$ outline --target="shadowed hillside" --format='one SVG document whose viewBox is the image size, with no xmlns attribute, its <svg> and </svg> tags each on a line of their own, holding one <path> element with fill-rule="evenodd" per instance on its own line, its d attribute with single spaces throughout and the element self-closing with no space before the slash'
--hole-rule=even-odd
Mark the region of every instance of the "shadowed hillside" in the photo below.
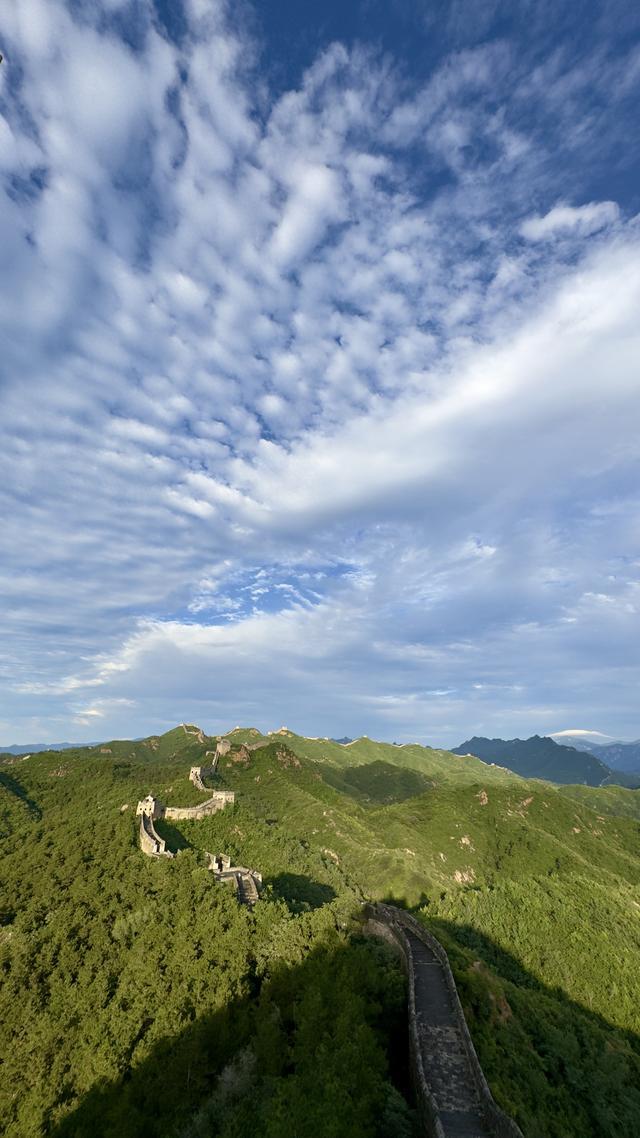
<svg viewBox="0 0 640 1138">
<path fill-rule="evenodd" d="M 196 1018 L 190 1026 L 160 1040 L 143 1060 L 121 1078 L 96 1084 L 69 1117 L 51 1131 L 52 1138 L 82 1138 L 89 1132 L 115 1138 L 144 1133 L 153 1138 L 233 1138 L 296 1133 L 301 1138 L 344 1138 L 348 1135 L 410 1138 L 414 1134 L 411 1113 L 400 1097 L 406 1068 L 406 1015 L 402 981 L 394 958 L 383 947 L 357 938 L 344 945 L 314 950 L 301 964 L 280 966 L 260 984 L 259 995 L 231 1002 L 222 1012 Z M 530 975 L 517 959 L 468 926 L 433 919 L 427 924 L 447 948 L 478 1055 L 498 1101 L 514 1115 L 527 1138 L 559 1138 L 578 1134 L 590 1138 L 634 1138 L 640 1107 L 640 1041 L 634 1033 L 616 1031 L 609 1023 Z M 381 1042 L 394 1048 L 386 1058 Z"/>
<path fill-rule="evenodd" d="M 600 759 L 588 752 L 559 744 L 550 738 L 535 735 L 526 740 L 516 739 L 508 740 L 473 737 L 452 750 L 454 754 L 473 754 L 488 763 L 498 763 L 523 777 L 544 779 L 561 784 L 581 783 L 599 787 L 612 773 Z"/>
</svg>

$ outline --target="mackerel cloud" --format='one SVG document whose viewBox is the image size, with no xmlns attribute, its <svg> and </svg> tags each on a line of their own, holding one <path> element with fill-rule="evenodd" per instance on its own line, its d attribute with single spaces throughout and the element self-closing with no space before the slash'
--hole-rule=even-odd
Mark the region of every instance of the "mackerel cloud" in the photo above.
<svg viewBox="0 0 640 1138">
<path fill-rule="evenodd" d="M 2 486 L 5 631 L 0 654 L 7 703 L 0 710 L 1 737 L 82 737 L 149 730 L 189 717 L 217 730 L 240 720 L 330 734 L 356 733 L 455 742 L 467 734 L 555 730 L 575 721 L 617 734 L 632 730 L 638 588 L 637 474 L 639 238 L 635 219 L 609 198 L 579 203 L 549 167 L 548 151 L 562 145 L 561 70 L 538 77 L 540 110 L 559 131 L 544 141 L 527 127 L 522 101 L 530 97 L 508 41 L 456 53 L 411 91 L 391 61 L 366 48 L 335 44 L 322 52 L 296 85 L 272 98 L 261 79 L 258 47 L 220 5 L 187 5 L 188 37 L 174 45 L 149 14 L 134 37 L 122 38 L 120 23 L 86 8 L 81 19 L 60 3 L 25 0 L 5 18 L 7 66 L 2 68 L 2 244 L 13 271 L 3 290 Z M 613 113 L 636 74 L 630 62 L 597 72 Z M 575 104 L 571 179 L 596 142 Z M 585 65 L 572 86 L 593 84 L 593 70 Z"/>
</svg>

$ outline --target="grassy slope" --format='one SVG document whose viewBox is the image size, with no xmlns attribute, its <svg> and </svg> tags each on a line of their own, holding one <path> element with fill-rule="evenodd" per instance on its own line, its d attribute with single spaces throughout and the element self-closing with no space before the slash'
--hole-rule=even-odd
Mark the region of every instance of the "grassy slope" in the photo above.
<svg viewBox="0 0 640 1138">
<path fill-rule="evenodd" d="M 459 884 L 493 883 L 498 875 L 519 877 L 559 870 L 579 874 L 597 866 L 597 874 L 605 880 L 620 875 L 638 882 L 640 869 L 635 850 L 635 826 L 629 818 L 601 818 L 588 806 L 575 804 L 550 784 L 524 780 L 475 760 L 447 759 L 447 753 L 374 744 L 364 753 L 345 747 L 358 760 L 353 771 L 336 771 L 331 762 L 335 746 L 288 737 L 252 753 L 248 764 L 222 763 L 222 774 L 241 790 L 241 797 L 258 816 L 275 817 L 286 830 L 303 834 L 314 847 L 329 849 L 345 860 L 371 896 L 394 895 L 415 904 L 421 889 L 455 888 Z M 403 762 L 410 751 L 411 769 L 419 770 L 429 785 L 407 798 L 407 772 Z M 285 752 L 297 754 L 301 765 L 293 765 Z M 359 774 L 356 787 L 348 778 L 355 773 Z M 364 793 L 370 775 L 370 797 Z M 380 783 L 386 803 L 380 805 Z"/>
<path fill-rule="evenodd" d="M 575 786 L 563 787 L 561 793 L 565 796 L 571 798 L 580 803 L 590 806 L 596 813 L 623 816 L 640 819 L 640 790 L 623 788 L 617 785 L 606 785 L 595 790 L 585 786 Z"/>
</svg>

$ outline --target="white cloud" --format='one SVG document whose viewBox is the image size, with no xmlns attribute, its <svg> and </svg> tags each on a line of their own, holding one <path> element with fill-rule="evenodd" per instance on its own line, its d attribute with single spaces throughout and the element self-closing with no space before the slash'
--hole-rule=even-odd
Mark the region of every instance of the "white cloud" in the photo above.
<svg viewBox="0 0 640 1138">
<path fill-rule="evenodd" d="M 610 739 L 611 737 L 595 730 L 575 728 L 576 729 L 566 729 L 561 731 L 551 732 L 552 738 L 559 738 L 567 736 L 584 737 L 592 738 L 594 742 L 598 740 L 604 741 Z"/>
<path fill-rule="evenodd" d="M 21 169 L 22 191 L 5 181 L 0 237 L 13 272 L 4 289 L 0 496 L 6 520 L 0 584 L 8 600 L 0 670 L 10 694 L 5 719 L 31 723 L 36 704 L 51 723 L 99 709 L 103 731 L 139 734 L 128 699 L 150 730 L 183 717 L 290 721 L 292 704 L 309 730 L 320 707 L 327 733 L 369 731 L 402 708 L 408 730 L 463 736 L 464 715 L 491 718 L 506 699 L 525 717 L 558 701 L 554 721 L 578 717 L 584 698 L 619 716 L 633 669 L 630 631 L 637 605 L 630 554 L 640 537 L 631 509 L 636 439 L 639 275 L 637 226 L 620 222 L 615 202 L 558 207 L 522 223 L 532 203 L 559 200 L 542 142 L 507 113 L 520 98 L 513 54 L 506 43 L 451 55 L 419 90 L 376 55 L 335 45 L 318 58 L 296 87 L 274 100 L 248 73 L 253 47 L 218 5 L 189 5 L 190 35 L 177 50 L 148 23 L 138 52 L 55 1 L 26 0 L 6 18 L 7 51 L 20 59 L 26 80 L 9 101 L 4 135 L 14 151 L 1 170 Z M 617 688 L 599 691 L 589 661 L 604 656 L 619 668 Z M 105 699 L 78 704 L 86 687 Z M 530 671 L 518 689 L 523 651 Z"/>
<path fill-rule="evenodd" d="M 291 188 L 286 205 L 271 242 L 271 252 L 277 263 L 285 268 L 293 264 L 311 251 L 324 235 L 328 225 L 344 217 L 344 205 L 338 177 L 329 167 L 317 165 L 307 165 L 293 171 L 287 180 Z"/>
<path fill-rule="evenodd" d="M 586 237 L 616 223 L 620 215 L 619 206 L 613 201 L 604 201 L 602 202 L 592 202 L 578 207 L 562 204 L 557 205 L 543 216 L 534 216 L 527 219 L 520 227 L 520 232 L 527 240 L 535 242 L 552 240 L 558 236 L 564 236 L 577 233 Z"/>
</svg>

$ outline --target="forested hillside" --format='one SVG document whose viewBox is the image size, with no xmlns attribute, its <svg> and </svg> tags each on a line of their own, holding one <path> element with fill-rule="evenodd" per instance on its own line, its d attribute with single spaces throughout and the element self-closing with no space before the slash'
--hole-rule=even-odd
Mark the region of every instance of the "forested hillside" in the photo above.
<svg viewBox="0 0 640 1138">
<path fill-rule="evenodd" d="M 446 944 L 480 1058 L 498 1102 L 517 1119 L 527 1138 L 568 1135 L 636 1135 L 640 1120 L 640 1026 L 637 977 L 640 972 L 640 831 L 633 792 L 532 784 L 474 759 L 418 747 L 396 747 L 364 739 L 345 746 L 286 733 L 265 737 L 250 729 L 229 733 L 233 748 L 220 762 L 215 785 L 236 791 L 236 806 L 198 821 L 155 822 L 176 858 L 148 859 L 138 849 L 135 803 L 151 791 L 166 803 L 191 804 L 203 799 L 187 777 L 216 741 L 177 729 L 159 738 L 0 760 L 0 812 L 3 890 L 0 934 L 2 1051 L 0 1124 L 11 1138 L 97 1134 L 192 1138 L 264 1136 L 412 1136 L 415 1123 L 406 1075 L 404 978 L 386 947 L 359 935 L 362 900 L 379 897 L 410 906 Z M 240 905 L 206 868 L 204 851 L 225 851 L 236 864 L 254 865 L 264 877 L 264 894 L 253 910 Z"/>
</svg>

